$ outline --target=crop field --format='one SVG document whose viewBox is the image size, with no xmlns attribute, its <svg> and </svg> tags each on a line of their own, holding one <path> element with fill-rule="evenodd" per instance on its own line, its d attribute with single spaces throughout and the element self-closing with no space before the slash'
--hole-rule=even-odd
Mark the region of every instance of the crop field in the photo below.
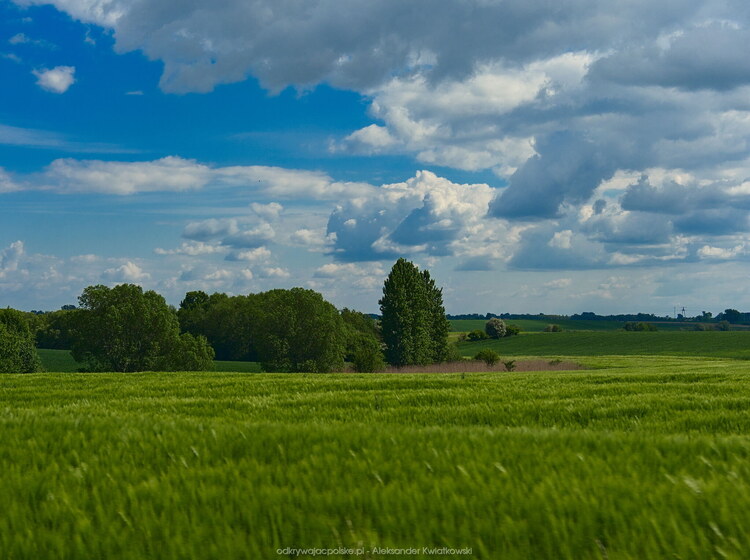
<svg viewBox="0 0 750 560">
<path fill-rule="evenodd" d="M 509 324 L 514 324 L 520 327 L 523 332 L 543 332 L 546 326 L 553 324 L 559 325 L 565 331 L 606 331 L 623 330 L 625 322 L 620 321 L 555 319 L 509 319 L 503 320 Z M 451 329 L 455 332 L 468 332 L 474 330 L 484 330 L 486 320 L 451 320 Z M 692 330 L 696 323 L 686 322 L 655 322 L 654 325 L 661 331 L 677 331 Z M 742 330 L 748 330 L 747 325 L 733 325 L 731 329 Z"/>
<path fill-rule="evenodd" d="M 696 332 L 692 331 L 654 332 L 585 332 L 531 333 L 495 340 L 461 343 L 458 350 L 465 356 L 473 356 L 481 349 L 490 348 L 496 351 L 502 356 L 591 356 L 614 355 L 666 355 L 723 357 L 741 359 L 750 359 L 750 332 L 731 331 L 725 332 L 716 331 Z"/>
<path fill-rule="evenodd" d="M 544 330 L 547 325 L 556 324 L 560 326 L 565 330 L 571 330 L 575 331 L 586 330 L 592 330 L 601 331 L 623 329 L 624 322 L 614 321 L 604 321 L 578 320 L 560 319 L 556 320 L 548 319 L 505 319 L 505 323 L 517 325 L 525 332 L 540 332 Z M 465 320 L 451 320 L 451 330 L 461 332 L 468 332 L 474 330 L 483 330 L 487 321 L 482 319 L 467 319 Z"/>
<path fill-rule="evenodd" d="M 748 558 L 750 547 L 750 363 L 731 359 L 657 356 L 575 358 L 595 370 L 572 372 L 429 374 L 246 374 L 240 373 L 36 374 L 0 376 L 0 496 L 0 558 L 173 558 L 295 558 L 287 548 L 352 548 L 361 555 L 329 554 L 334 558 L 389 558 L 382 548 L 472 549 L 470 558 L 504 559 L 669 558 Z M 411 557 L 460 557 L 425 553 Z"/>
</svg>

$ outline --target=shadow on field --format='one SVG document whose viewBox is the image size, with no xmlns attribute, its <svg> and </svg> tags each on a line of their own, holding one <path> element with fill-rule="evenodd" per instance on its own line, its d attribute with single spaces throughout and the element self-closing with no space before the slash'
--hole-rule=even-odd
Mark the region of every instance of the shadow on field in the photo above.
<svg viewBox="0 0 750 560">
<path fill-rule="evenodd" d="M 421 366 L 388 367 L 383 373 L 451 373 L 474 372 L 501 372 L 514 371 L 518 372 L 531 371 L 561 371 L 586 369 L 581 365 L 570 361 L 534 359 L 532 360 L 511 360 L 501 361 L 491 366 L 480 360 L 466 360 Z"/>
</svg>

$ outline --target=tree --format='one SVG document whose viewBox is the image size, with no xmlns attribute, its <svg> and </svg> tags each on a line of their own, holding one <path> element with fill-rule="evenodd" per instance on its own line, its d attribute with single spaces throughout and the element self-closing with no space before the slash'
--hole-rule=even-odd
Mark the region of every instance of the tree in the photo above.
<svg viewBox="0 0 750 560">
<path fill-rule="evenodd" d="M 438 361 L 444 361 L 448 355 L 447 337 L 449 326 L 444 310 L 442 299 L 442 290 L 437 287 L 427 271 L 422 272 L 412 263 L 400 257 L 384 282 L 383 296 L 379 301 L 382 316 L 381 323 L 381 330 L 386 349 L 386 358 L 389 363 L 398 367 L 406 365 L 424 365 Z"/>
<path fill-rule="evenodd" d="M 725 310 L 721 315 L 721 319 L 725 320 L 732 324 L 736 324 L 741 322 L 742 318 L 742 313 L 735 309 L 729 309 Z"/>
<path fill-rule="evenodd" d="M 256 295 L 258 302 L 258 320 L 255 324 L 254 337 L 261 364 L 265 371 L 282 372 L 326 372 L 342 370 L 344 363 L 345 342 L 346 334 L 343 321 L 337 309 L 315 291 L 301 288 L 293 288 L 289 290 L 281 289 L 273 290 Z"/>
<path fill-rule="evenodd" d="M 222 293 L 207 294 L 201 291 L 193 291 L 186 294 L 177 312 L 181 330 L 196 336 L 201 335 L 206 337 L 216 353 L 216 358 L 222 360 L 237 360 L 256 361 L 258 358 L 253 339 L 260 313 L 258 296 L 254 294 L 231 297 Z"/>
<path fill-rule="evenodd" d="M 341 313 L 346 335 L 346 345 L 345 360 L 351 362 L 355 371 L 368 373 L 385 370 L 385 364 L 381 346 L 380 332 L 377 322 L 369 316 L 363 313 L 344 308 Z"/>
<path fill-rule="evenodd" d="M 442 289 L 437 287 L 428 270 L 423 270 L 422 275 L 425 286 L 427 302 L 426 303 L 428 318 L 428 328 L 431 345 L 430 352 L 430 361 L 436 363 L 446 362 L 449 355 L 448 334 L 450 330 L 450 323 L 446 316 L 442 296 Z"/>
<path fill-rule="evenodd" d="M 0 373 L 29 373 L 41 371 L 41 364 L 36 350 L 34 336 L 22 312 L 12 309 L 1 309 L 0 314 Z"/>
<path fill-rule="evenodd" d="M 498 318 L 491 318 L 486 322 L 485 327 L 485 333 L 491 338 L 496 339 L 503 338 L 506 334 L 507 329 L 504 321 Z"/>
<path fill-rule="evenodd" d="M 91 286 L 85 289 L 79 299 L 80 310 L 76 312 L 76 326 L 72 350 L 74 360 L 85 363 L 88 371 L 109 371 L 126 372 L 156 370 L 168 371 L 189 370 L 212 370 L 214 353 L 204 336 L 195 337 L 189 334 L 180 335 L 176 313 L 167 304 L 163 297 L 153 291 L 144 292 L 140 286 L 124 284 L 112 288 L 101 285 Z"/>
</svg>

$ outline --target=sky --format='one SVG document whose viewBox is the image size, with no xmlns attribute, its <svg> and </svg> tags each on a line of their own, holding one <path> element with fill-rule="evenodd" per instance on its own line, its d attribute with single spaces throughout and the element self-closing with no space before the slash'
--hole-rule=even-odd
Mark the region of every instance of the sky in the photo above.
<svg viewBox="0 0 750 560">
<path fill-rule="evenodd" d="M 442 291 L 448 313 L 672 313 L 676 307 L 689 315 L 750 307 L 750 56 L 750 4 L 741 0 L 557 0 L 214 0 L 0 0 L 0 307 L 51 310 L 74 303 L 86 285 L 131 282 L 159 292 L 175 305 L 191 290 L 240 294 L 297 286 L 317 290 L 336 305 L 376 313 L 384 279 L 396 259 L 402 256 L 431 271 Z"/>
</svg>

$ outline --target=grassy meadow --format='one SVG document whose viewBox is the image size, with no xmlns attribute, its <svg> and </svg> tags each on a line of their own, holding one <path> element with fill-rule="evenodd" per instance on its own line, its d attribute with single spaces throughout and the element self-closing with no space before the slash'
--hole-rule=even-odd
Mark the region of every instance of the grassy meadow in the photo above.
<svg viewBox="0 0 750 560">
<path fill-rule="evenodd" d="M 750 362 L 741 359 L 750 343 L 750 334 L 729 332 L 637 333 L 529 333 L 504 340 L 461 345 L 466 355 L 493 343 L 503 355 L 567 356 L 589 370 L 554 372 L 424 374 L 275 374 L 232 372 L 111 374 L 51 373 L 0 376 L 1 469 L 0 558 L 24 559 L 165 558 L 311 558 L 286 548 L 354 549 L 354 554 L 330 553 L 331 558 L 390 558 L 379 548 L 470 548 L 470 558 L 536 559 L 747 558 L 750 546 Z M 455 554 L 418 554 L 410 557 L 455 558 Z"/>
</svg>

